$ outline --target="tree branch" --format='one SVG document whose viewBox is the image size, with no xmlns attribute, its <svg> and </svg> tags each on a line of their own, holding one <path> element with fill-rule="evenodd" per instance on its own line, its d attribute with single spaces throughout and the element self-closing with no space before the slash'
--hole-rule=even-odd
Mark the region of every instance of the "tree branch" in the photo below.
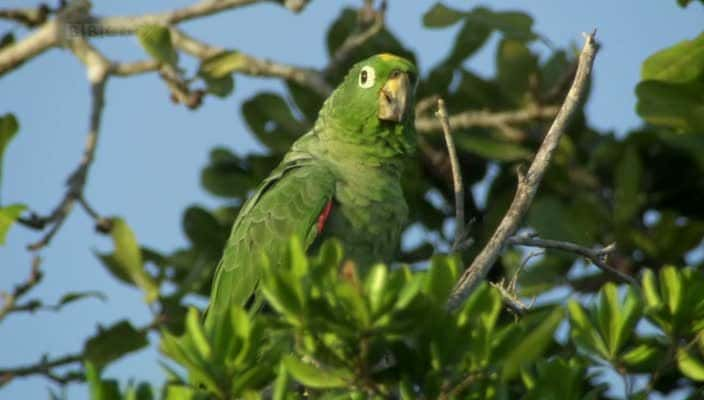
<svg viewBox="0 0 704 400">
<path fill-rule="evenodd" d="M 560 109 L 556 106 L 539 107 L 533 106 L 519 110 L 499 112 L 483 111 L 467 111 L 449 116 L 449 123 L 455 129 L 465 129 L 477 127 L 495 128 L 504 133 L 507 138 L 514 140 L 522 140 L 523 134 L 515 130 L 511 125 L 523 124 L 538 120 L 548 119 L 554 117 Z M 416 118 L 415 126 L 417 131 L 421 133 L 428 133 L 442 130 L 442 125 L 437 119 L 428 117 Z M 419 105 L 424 104 L 423 102 L 419 102 Z"/>
<path fill-rule="evenodd" d="M 107 60 L 84 39 L 79 37 L 72 40 L 70 45 L 73 52 L 86 66 L 88 78 L 91 83 L 91 112 L 89 122 L 89 129 L 82 158 L 78 166 L 69 177 L 67 183 L 68 187 L 63 198 L 59 204 L 49 216 L 43 218 L 34 216 L 30 220 L 39 221 L 42 227 L 47 224 L 52 224 L 50 230 L 38 241 L 28 246 L 29 250 L 39 250 L 48 244 L 62 225 L 66 218 L 70 213 L 75 202 L 83 196 L 83 192 L 89 170 L 94 159 L 104 102 L 105 85 L 111 65 Z"/>
<path fill-rule="evenodd" d="M 518 186 L 510 207 L 499 224 L 489 241 L 462 275 L 453 290 L 448 305 L 449 309 L 454 309 L 462 303 L 477 285 L 486 275 L 495 262 L 508 239 L 516 230 L 532 202 L 539 185 L 568 122 L 577 109 L 583 97 L 592 66 L 597 50 L 597 45 L 595 41 L 595 32 L 585 36 L 585 43 L 579 58 L 578 69 L 573 83 L 558 113 L 535 156 L 525 176 L 519 176 Z"/>
<path fill-rule="evenodd" d="M 132 34 L 140 27 L 148 24 L 173 25 L 190 20 L 215 14 L 223 11 L 248 5 L 264 1 L 262 0 L 203 0 L 189 6 L 165 12 L 144 15 L 122 16 L 98 17 L 92 16 L 79 23 L 85 24 L 90 29 L 84 29 L 84 34 L 89 35 L 101 35 L 99 36 Z M 293 10 L 300 11 L 301 7 Z"/>
<path fill-rule="evenodd" d="M 4 369 L 0 369 L 0 386 L 11 381 L 15 378 L 32 375 L 43 375 L 61 384 L 76 380 L 82 380 L 82 374 L 68 374 L 64 376 L 59 376 L 52 372 L 52 369 L 76 363 L 83 362 L 83 354 L 77 353 L 60 357 L 53 360 L 48 360 L 45 356 L 36 364 Z"/>
<path fill-rule="evenodd" d="M 324 72 L 325 75 L 329 75 L 339 69 L 356 49 L 363 45 L 382 30 L 384 26 L 385 13 L 387 6 L 385 0 L 380 3 L 378 10 L 373 9 L 373 1 L 366 0 L 364 6 L 360 12 L 360 26 L 361 30 L 347 37 L 343 43 L 339 46 L 331 58 L 330 62 Z M 365 24 L 367 28 L 362 28 Z"/>
<path fill-rule="evenodd" d="M 24 62 L 59 44 L 60 42 L 60 26 L 55 19 L 45 23 L 22 40 L 4 47 L 0 51 L 0 75 L 1 75 L 17 67 Z"/>
<path fill-rule="evenodd" d="M 0 50 L 0 75 L 18 66 L 22 63 L 53 47 L 60 46 L 64 41 L 79 37 L 103 36 L 133 34 L 140 26 L 147 24 L 170 25 L 210 15 L 227 10 L 259 2 L 265 0 L 203 0 L 190 6 L 166 12 L 136 16 L 122 16 L 100 17 L 87 14 L 89 9 L 84 2 L 78 1 L 71 3 L 57 14 L 55 18 L 40 25 L 37 29 L 24 39 Z M 308 0 L 287 0 L 283 4 L 294 12 L 300 11 L 307 4 Z"/>
<path fill-rule="evenodd" d="M 312 69 L 292 66 L 268 60 L 260 59 L 238 51 L 238 67 L 234 72 L 241 73 L 253 76 L 282 78 L 312 89 L 325 98 L 331 93 L 333 88 L 325 81 L 323 74 L 318 71 Z M 176 28 L 171 28 L 171 36 L 174 46 L 186 53 L 203 60 L 227 51 L 225 49 L 207 44 L 196 39 L 190 36 L 181 30 Z"/>
<path fill-rule="evenodd" d="M 465 197 L 463 183 L 462 172 L 459 163 L 452 135 L 444 100 L 440 98 L 437 101 L 438 109 L 435 115 L 441 124 L 450 160 L 454 192 L 456 217 L 455 220 L 455 235 L 452 246 L 451 251 L 454 252 L 462 251 L 468 244 L 465 226 L 466 224 L 465 220 L 464 205 Z"/>
<path fill-rule="evenodd" d="M 158 71 L 160 64 L 155 60 L 146 60 L 142 61 L 128 63 L 113 63 L 110 65 L 109 72 L 111 75 L 124 77 L 150 72 Z"/>
<path fill-rule="evenodd" d="M 46 21 L 47 17 L 51 11 L 46 4 L 40 4 L 39 6 L 34 8 L 12 9 L 0 9 L 0 19 L 5 19 L 14 21 L 31 28 L 42 24 Z"/>
<path fill-rule="evenodd" d="M 32 261 L 30 274 L 26 281 L 15 286 L 12 293 L 1 296 L 4 297 L 2 307 L 0 307 L 0 321 L 2 321 L 15 307 L 18 300 L 40 282 L 43 276 L 43 275 L 40 269 L 41 259 L 37 256 L 35 256 Z M 3 380 L 0 377 L 0 382 Z M 1 372 L 0 376 L 2 376 Z"/>
<path fill-rule="evenodd" d="M 573 243 L 553 240 L 548 240 L 537 238 L 533 235 L 519 235 L 508 238 L 506 243 L 510 245 L 524 246 L 558 250 L 573 253 L 581 256 L 589 260 L 595 265 L 603 271 L 616 277 L 621 281 L 638 287 L 638 282 L 632 277 L 623 273 L 612 267 L 606 261 L 606 257 L 616 249 L 616 244 L 613 243 L 607 246 L 593 249 L 581 246 Z"/>
</svg>

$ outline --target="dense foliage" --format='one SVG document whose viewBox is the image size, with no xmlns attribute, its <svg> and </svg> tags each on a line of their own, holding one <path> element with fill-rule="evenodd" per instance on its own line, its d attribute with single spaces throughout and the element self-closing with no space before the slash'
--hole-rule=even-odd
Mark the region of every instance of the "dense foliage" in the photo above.
<svg viewBox="0 0 704 400">
<path fill-rule="evenodd" d="M 617 250 L 608 257 L 613 268 L 638 279 L 639 286 L 616 285 L 608 275 L 569 253 L 548 251 L 536 257 L 521 248 L 507 248 L 491 272 L 490 281 L 513 280 L 519 297 L 538 300 L 524 315 L 515 315 L 503 307 L 502 295 L 493 285 L 484 284 L 457 310 L 447 311 L 446 298 L 463 268 L 483 246 L 504 213 L 516 188 L 515 167 L 530 160 L 550 122 L 538 111 L 560 106 L 575 71 L 575 49 L 559 49 L 543 60 L 530 47 L 541 38 L 527 13 L 486 9 L 456 10 L 437 3 L 421 18 L 428 30 L 462 25 L 444 60 L 422 76 L 417 98 L 443 97 L 452 116 L 474 109 L 492 114 L 526 112 L 533 117 L 491 123 L 457 124 L 454 134 L 467 188 L 483 180 L 489 188 L 486 200 L 466 196 L 466 213 L 476 219 L 470 229 L 476 244 L 454 256 L 431 255 L 448 249 L 452 241 L 453 197 L 452 179 L 439 125 L 426 122 L 434 118 L 432 106 L 417 108 L 419 146 L 417 157 L 407 165 L 404 188 L 412 215 L 407 229 L 420 229 L 427 240 L 413 246 L 404 244 L 398 267 L 377 266 L 364 275 L 344 260 L 343 251 L 335 242 L 326 242 L 319 254 L 307 256 L 296 240 L 291 241 L 289 269 L 271 270 L 263 260 L 263 291 L 270 308 L 255 315 L 234 307 L 231 320 L 207 332 L 201 325 L 200 311 L 183 306 L 187 294 L 208 295 L 212 275 L 235 216 L 244 199 L 276 165 L 294 140 L 309 129 L 324 98 L 317 90 L 288 80 L 286 93 L 258 93 L 240 107 L 251 132 L 269 151 L 265 154 L 241 154 L 226 148 L 214 148 L 200 178 L 204 188 L 224 201 L 220 209 L 192 206 L 183 212 L 183 228 L 190 245 L 173 251 L 146 248 L 124 220 L 116 217 L 101 226 L 113 237 L 114 252 L 97 256 L 116 278 L 143 291 L 147 302 L 159 315 L 149 327 L 136 328 L 126 319 L 86 340 L 80 359 L 85 366 L 73 376 L 86 379 L 94 399 L 303 398 L 343 398 L 594 399 L 624 396 L 614 377 L 622 379 L 626 398 L 644 399 L 655 392 L 701 398 L 704 394 L 704 261 L 686 267 L 689 253 L 701 244 L 704 227 L 704 33 L 656 53 L 643 62 L 637 109 L 644 122 L 640 129 L 619 135 L 594 129 L 582 109 L 569 126 L 523 226 L 543 237 L 589 246 L 617 242 Z M 148 346 L 147 333 L 154 328 L 161 332 L 160 348 L 169 361 L 162 363 L 170 379 L 161 389 L 146 383 L 125 386 L 100 377 L 102 368 L 126 354 Z M 229 96 L 242 63 L 237 50 L 227 50 L 203 60 L 197 75 L 208 95 Z M 399 38 L 383 28 L 324 73 L 326 81 L 333 87 L 356 60 L 382 51 L 417 59 Z M 178 66 L 178 55 L 167 29 L 154 26 L 136 32 L 147 54 L 163 64 Z M 363 13 L 345 8 L 329 29 L 326 43 L 331 58 L 350 35 L 364 28 Z M 495 32 L 501 37 L 496 49 L 497 75 L 487 80 L 466 67 L 466 62 Z M 0 207 L 0 242 L 26 206 L 17 204 Z M 20 125 L 9 113 L 0 119 L 0 157 Z M 76 301 L 92 293 L 71 293 L 60 304 Z"/>
</svg>

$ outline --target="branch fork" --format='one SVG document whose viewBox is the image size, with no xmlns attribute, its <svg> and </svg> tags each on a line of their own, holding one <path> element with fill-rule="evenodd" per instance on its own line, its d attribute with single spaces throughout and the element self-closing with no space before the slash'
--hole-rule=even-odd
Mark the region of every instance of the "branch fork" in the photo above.
<svg viewBox="0 0 704 400">
<path fill-rule="evenodd" d="M 511 236 L 516 232 L 534 197 L 545 172 L 550 163 L 553 154 L 568 123 L 582 101 L 591 72 L 593 63 L 598 47 L 595 39 L 596 31 L 585 36 L 585 43 L 579 57 L 578 66 L 574 81 L 567 95 L 531 164 L 525 174 L 519 174 L 517 189 L 511 204 L 509 208 L 493 234 L 485 246 L 461 276 L 451 294 L 448 303 L 448 309 L 456 309 L 486 276 Z"/>
</svg>

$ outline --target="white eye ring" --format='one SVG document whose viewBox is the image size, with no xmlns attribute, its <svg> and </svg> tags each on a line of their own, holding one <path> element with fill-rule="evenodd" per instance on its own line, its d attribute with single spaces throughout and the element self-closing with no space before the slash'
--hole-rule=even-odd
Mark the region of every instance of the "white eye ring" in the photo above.
<svg viewBox="0 0 704 400">
<path fill-rule="evenodd" d="M 365 66 L 360 70 L 359 78 L 358 82 L 360 87 L 365 88 L 369 88 L 373 86 L 375 82 L 375 70 L 370 66 Z"/>
</svg>

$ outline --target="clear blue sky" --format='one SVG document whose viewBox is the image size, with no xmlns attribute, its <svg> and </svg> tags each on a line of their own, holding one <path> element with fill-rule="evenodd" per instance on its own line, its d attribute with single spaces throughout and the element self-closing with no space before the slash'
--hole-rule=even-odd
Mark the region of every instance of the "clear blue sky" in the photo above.
<svg viewBox="0 0 704 400">
<path fill-rule="evenodd" d="M 241 153 L 261 148 L 248 133 L 239 111 L 240 103 L 262 89 L 280 91 L 283 85 L 272 80 L 237 77 L 235 94 L 224 100 L 210 98 L 195 112 L 170 103 L 165 85 L 153 74 L 138 77 L 110 79 L 97 158 L 88 180 L 87 197 L 102 214 L 125 216 L 142 243 L 166 252 L 186 243 L 180 227 L 181 211 L 195 202 L 211 207 L 221 203 L 199 187 L 199 174 L 212 147 L 223 144 Z M 581 42 L 581 33 L 597 26 L 603 47 L 596 64 L 595 82 L 588 109 L 589 117 L 597 127 L 622 132 L 640 123 L 634 111 L 634 91 L 642 61 L 652 52 L 697 35 L 703 27 L 704 9 L 699 2 L 682 11 L 672 1 L 592 1 L 588 2 L 496 0 L 490 3 L 495 10 L 521 9 L 535 17 L 536 29 L 558 47 Z M 65 50 L 52 50 L 0 79 L 0 114 L 13 111 L 21 123 L 20 133 L 10 146 L 3 166 L 3 203 L 21 202 L 44 214 L 54 207 L 64 190 L 64 180 L 80 158 L 88 122 L 89 90 L 83 67 Z M 109 240 L 94 233 L 92 221 L 77 208 L 48 249 L 42 251 L 45 280 L 33 293 L 50 304 L 68 290 L 101 290 L 110 297 L 106 303 L 91 299 L 68 307 L 58 314 L 11 315 L 0 324 L 0 367 L 36 362 L 42 354 L 57 356 L 82 349 L 83 339 L 94 332 L 98 323 L 107 326 L 127 316 L 136 325 L 147 323 L 150 317 L 138 291 L 114 281 L 93 256 L 94 249 L 109 250 Z M 247 7 L 183 25 L 188 32 L 212 43 L 293 64 L 320 67 L 326 64 L 325 29 L 337 15 L 343 2 L 316 0 L 299 16 L 271 3 Z M 388 18 L 388 26 L 419 55 L 420 69 L 425 71 L 446 54 L 456 29 L 433 31 L 423 29 L 419 18 L 432 2 L 391 0 Z M 6 246 L 0 249 L 0 290 L 6 290 L 27 276 L 31 258 L 24 246 L 40 237 L 34 232 L 17 226 L 10 232 Z M 156 362 L 158 355 L 153 346 L 107 367 L 105 375 L 126 382 L 130 377 L 160 383 L 164 377 Z M 192 3 L 182 0 L 96 2 L 94 9 L 97 14 L 114 15 L 164 10 Z M 0 399 L 38 399 L 47 397 L 48 381 L 41 378 L 17 379 L 0 391 Z M 126 61 L 146 58 L 133 36 L 94 40 L 109 58 Z M 494 56 L 491 44 L 468 62 L 468 66 L 483 75 L 494 74 Z M 87 399 L 87 389 L 74 384 L 68 389 L 70 399 Z M 459 1 L 447 2 L 458 8 L 470 8 L 480 3 Z M 28 1 L 6 0 L 1 7 L 26 6 Z M 538 43 L 535 47 L 545 56 L 547 48 Z M 0 34 L 11 26 L 0 23 Z M 356 7 L 362 1 L 344 1 Z"/>
</svg>

